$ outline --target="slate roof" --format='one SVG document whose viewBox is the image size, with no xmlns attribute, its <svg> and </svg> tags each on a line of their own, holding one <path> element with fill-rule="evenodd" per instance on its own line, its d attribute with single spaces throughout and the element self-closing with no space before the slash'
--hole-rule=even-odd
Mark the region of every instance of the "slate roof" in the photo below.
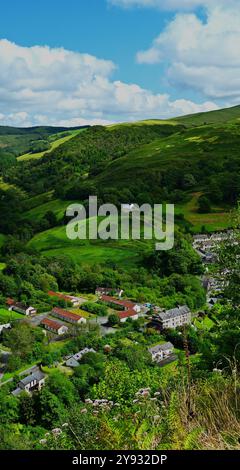
<svg viewBox="0 0 240 470">
<path fill-rule="evenodd" d="M 40 370 L 38 371 L 37 371 L 20 380 L 19 384 L 21 384 L 25 386 L 32 382 L 32 381 L 36 380 L 38 382 L 42 380 L 45 376 L 45 374 L 43 374 Z"/>
<path fill-rule="evenodd" d="M 148 349 L 150 353 L 157 353 L 161 351 L 166 351 L 172 349 L 173 351 L 174 347 L 173 344 L 169 342 L 165 342 L 167 343 L 159 344 L 157 345 Z"/>
<path fill-rule="evenodd" d="M 168 310 L 164 312 L 159 313 L 159 318 L 162 320 L 166 320 L 178 317 L 182 315 L 190 313 L 190 309 L 186 306 L 183 306 Z"/>
</svg>

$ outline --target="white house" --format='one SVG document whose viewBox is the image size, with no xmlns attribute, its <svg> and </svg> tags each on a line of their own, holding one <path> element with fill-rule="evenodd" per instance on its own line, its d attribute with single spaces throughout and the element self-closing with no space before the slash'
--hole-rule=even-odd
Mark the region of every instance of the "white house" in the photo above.
<svg viewBox="0 0 240 470">
<path fill-rule="evenodd" d="M 52 310 L 51 315 L 60 319 L 66 322 L 72 323 L 73 324 L 77 324 L 86 323 L 86 318 L 82 317 L 82 316 L 57 307 L 56 307 Z"/>
<path fill-rule="evenodd" d="M 138 313 L 134 310 L 127 310 L 125 311 L 117 312 L 117 316 L 119 317 L 121 323 L 123 323 L 127 321 L 127 319 L 131 318 L 133 320 L 137 320 L 139 317 Z"/>
<path fill-rule="evenodd" d="M 158 363 L 172 355 L 174 348 L 173 344 L 169 342 L 165 342 L 167 343 L 159 344 L 157 345 L 148 349 L 152 357 L 152 361 Z"/>
<path fill-rule="evenodd" d="M 135 204 L 131 203 L 132 204 L 122 204 L 121 207 L 122 211 L 127 213 L 132 212 L 135 208 Z"/>
<path fill-rule="evenodd" d="M 63 335 L 67 333 L 68 331 L 68 327 L 65 325 L 56 321 L 46 318 L 45 318 L 41 321 L 41 325 L 47 330 L 58 335 Z"/>
<path fill-rule="evenodd" d="M 4 329 L 10 329 L 11 328 L 11 324 L 9 323 L 5 324 L 0 325 L 0 335 Z"/>
<path fill-rule="evenodd" d="M 23 314 L 27 316 L 33 315 L 37 313 L 37 311 L 34 307 L 28 306 L 25 304 L 21 302 L 17 302 L 12 299 L 7 299 L 8 310 L 11 311 L 15 311 L 19 313 Z"/>
<path fill-rule="evenodd" d="M 186 306 L 182 306 L 169 310 L 161 312 L 158 314 L 153 316 L 153 321 L 159 323 L 162 329 L 174 329 L 181 326 L 192 323 L 191 322 L 191 314 L 190 309 Z"/>
<path fill-rule="evenodd" d="M 65 365 L 69 367 L 78 367 L 80 361 L 85 354 L 92 352 L 92 353 L 96 353 L 96 351 L 92 348 L 84 348 L 84 349 L 80 351 L 74 355 L 69 358 L 66 362 Z"/>
<path fill-rule="evenodd" d="M 35 391 L 39 391 L 44 385 L 45 381 L 45 375 L 38 369 L 26 377 L 20 380 L 19 384 L 18 382 L 18 387 L 11 393 L 15 396 L 19 395 L 20 393 L 24 391 L 30 394 Z"/>
</svg>

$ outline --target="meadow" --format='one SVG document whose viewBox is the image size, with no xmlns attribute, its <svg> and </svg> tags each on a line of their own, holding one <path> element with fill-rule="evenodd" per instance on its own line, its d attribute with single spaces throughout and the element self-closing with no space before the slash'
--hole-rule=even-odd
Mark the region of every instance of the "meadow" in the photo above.
<svg viewBox="0 0 240 470">
<path fill-rule="evenodd" d="M 23 319 L 24 317 L 24 316 L 16 312 L 7 310 L 8 309 L 0 308 L 0 323 L 7 323 L 12 320 L 16 320 Z"/>
<path fill-rule="evenodd" d="M 33 159 L 39 159 L 43 157 L 46 153 L 49 153 L 70 140 L 81 132 L 81 130 L 80 130 L 69 131 L 69 135 L 62 137 L 61 135 L 62 133 L 56 135 L 60 137 L 56 139 L 52 142 L 51 141 L 50 149 L 47 150 L 42 152 L 34 153 L 26 153 L 18 157 L 17 160 L 21 162 L 22 161 L 27 161 Z"/>
</svg>

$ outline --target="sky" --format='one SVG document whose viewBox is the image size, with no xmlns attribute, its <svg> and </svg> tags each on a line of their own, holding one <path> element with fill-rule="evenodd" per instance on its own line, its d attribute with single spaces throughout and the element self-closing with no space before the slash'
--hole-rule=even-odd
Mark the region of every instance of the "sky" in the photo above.
<svg viewBox="0 0 240 470">
<path fill-rule="evenodd" d="M 1 5 L 0 30 L 0 125 L 28 126 L 33 125 L 57 125 L 72 126 L 86 124 L 105 124 L 116 122 L 155 118 L 164 119 L 180 115 L 216 109 L 240 104 L 240 0 L 41 0 L 9 0 Z"/>
</svg>

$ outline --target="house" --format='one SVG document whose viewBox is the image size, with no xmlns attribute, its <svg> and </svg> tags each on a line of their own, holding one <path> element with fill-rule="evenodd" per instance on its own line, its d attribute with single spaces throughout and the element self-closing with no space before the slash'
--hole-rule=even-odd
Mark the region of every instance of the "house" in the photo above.
<svg viewBox="0 0 240 470">
<path fill-rule="evenodd" d="M 96 353 L 96 351 L 92 348 L 84 348 L 84 349 L 80 351 L 74 355 L 69 358 L 68 359 L 65 364 L 66 366 L 71 367 L 78 367 L 80 361 L 85 354 L 92 352 L 92 353 Z"/>
<path fill-rule="evenodd" d="M 86 323 L 86 319 L 83 317 L 79 315 L 60 308 L 56 307 L 52 309 L 51 315 L 60 319 L 66 322 L 72 323 L 73 324 L 77 324 Z"/>
<path fill-rule="evenodd" d="M 5 324 L 0 325 L 0 335 L 4 329 L 10 329 L 11 328 L 11 324 L 9 323 Z"/>
<path fill-rule="evenodd" d="M 53 291 L 48 291 L 48 295 L 52 297 L 56 297 L 72 304 L 73 307 L 77 307 L 77 306 L 81 305 L 82 301 L 80 298 L 73 296 L 65 294 L 59 293 L 57 293 Z"/>
<path fill-rule="evenodd" d="M 121 323 L 127 322 L 125 321 L 129 318 L 131 318 L 133 320 L 137 320 L 139 317 L 138 313 L 134 310 L 125 310 L 127 311 L 118 312 L 117 315 L 119 318 Z"/>
<path fill-rule="evenodd" d="M 158 313 L 158 314 L 153 316 L 153 320 L 154 324 L 155 322 L 160 325 L 161 329 L 170 329 L 168 328 L 174 329 L 181 326 L 192 323 L 191 322 L 191 313 L 188 307 L 186 306 L 181 306 L 176 308 Z"/>
<path fill-rule="evenodd" d="M 174 348 L 173 344 L 169 342 L 165 342 L 167 343 L 159 344 L 157 345 L 148 349 L 148 350 L 152 357 L 152 361 L 155 362 L 159 363 L 160 362 L 166 358 L 170 357 L 172 355 Z"/>
<path fill-rule="evenodd" d="M 95 294 L 100 297 L 103 295 L 114 295 L 120 298 L 122 295 L 124 290 L 115 288 L 101 287 L 97 287 Z"/>
<path fill-rule="evenodd" d="M 8 310 L 11 311 L 15 311 L 19 313 L 23 314 L 27 316 L 33 315 L 37 313 L 37 311 L 34 307 L 28 306 L 25 304 L 21 302 L 17 302 L 12 299 L 8 298 L 6 302 L 6 303 L 8 306 Z"/>
<path fill-rule="evenodd" d="M 100 299 L 101 301 L 102 302 L 113 308 L 113 309 L 126 311 L 129 310 L 136 310 L 134 311 L 138 313 L 141 311 L 141 307 L 137 304 L 131 301 L 127 300 L 123 300 L 117 299 L 113 297 L 105 295 L 102 295 Z"/>
<path fill-rule="evenodd" d="M 135 204 L 131 203 L 132 204 L 122 204 L 121 206 L 122 212 L 130 213 L 131 212 L 136 208 Z"/>
<path fill-rule="evenodd" d="M 65 325 L 56 321 L 46 318 L 44 318 L 41 322 L 40 324 L 47 330 L 58 335 L 63 335 L 67 333 L 68 331 L 68 327 Z"/>
<path fill-rule="evenodd" d="M 19 395 L 22 392 L 26 392 L 30 394 L 34 392 L 35 391 L 39 391 L 43 386 L 45 382 L 45 374 L 43 374 L 39 369 L 34 370 L 31 374 L 24 378 L 19 381 L 18 386 L 12 393 L 15 396 Z"/>
</svg>

